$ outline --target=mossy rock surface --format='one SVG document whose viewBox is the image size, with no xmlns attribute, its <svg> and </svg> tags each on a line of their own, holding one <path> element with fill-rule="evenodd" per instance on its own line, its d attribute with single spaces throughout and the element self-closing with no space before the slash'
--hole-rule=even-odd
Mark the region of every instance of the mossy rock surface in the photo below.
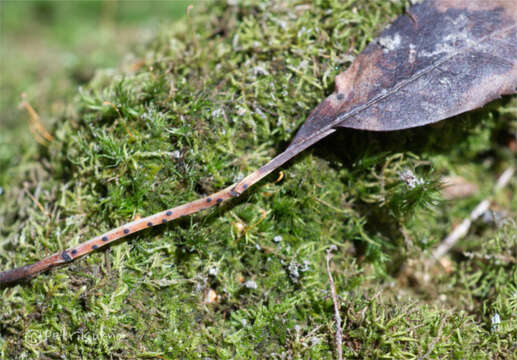
<svg viewBox="0 0 517 360">
<path fill-rule="evenodd" d="M 509 358 L 517 351 L 517 223 L 516 180 L 494 198 L 494 212 L 506 216 L 504 221 L 477 223 L 448 259 L 448 268 L 425 266 L 430 250 L 492 190 L 498 174 L 517 160 L 511 145 L 517 131 L 516 98 L 505 98 L 482 109 L 426 128 L 390 133 L 369 133 L 342 129 L 277 170 L 239 199 L 224 206 L 145 231 L 70 264 L 40 275 L 26 283 L 1 289 L 0 352 L 4 358 L 219 358 L 331 358 L 335 356 L 333 310 L 325 264 L 325 252 L 332 244 L 338 248 L 331 262 L 343 317 L 344 353 L 347 358 Z M 393 19 L 404 12 L 406 3 L 394 1 L 363 1 L 270 2 L 215 3 L 196 6 L 182 21 L 163 29 L 134 56 L 135 60 L 114 71 L 100 71 L 81 89 L 69 114 L 56 120 L 51 131 L 54 140 L 39 147 L 30 169 L 17 169 L 24 186 L 4 178 L 6 190 L 0 216 L 3 238 L 0 260 L 3 269 L 18 266 L 72 246 L 138 216 L 143 216 L 192 200 L 232 184 L 283 150 L 312 109 L 333 90 L 333 78 Z M 440 193 L 440 178 L 458 174 L 480 189 L 468 198 L 446 201 Z M 407 184 L 404 173 L 419 178 L 415 187 Z M 38 192 L 37 202 L 18 195 Z"/>
</svg>

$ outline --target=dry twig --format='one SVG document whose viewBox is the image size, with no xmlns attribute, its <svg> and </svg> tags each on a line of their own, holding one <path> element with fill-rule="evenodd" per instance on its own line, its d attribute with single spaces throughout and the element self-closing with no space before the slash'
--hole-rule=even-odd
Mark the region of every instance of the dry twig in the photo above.
<svg viewBox="0 0 517 360">
<path fill-rule="evenodd" d="M 467 234 L 471 224 L 485 212 L 489 209 L 491 199 L 493 195 L 506 186 L 512 178 L 515 172 L 515 168 L 511 167 L 503 172 L 498 179 L 492 195 L 484 199 L 478 204 L 467 218 L 451 232 L 433 252 L 433 259 L 437 260 L 444 256 L 457 242 Z"/>
<path fill-rule="evenodd" d="M 326 264 L 329 281 L 329 283 L 331 290 L 331 294 L 334 307 L 335 322 L 336 328 L 335 339 L 337 355 L 337 360 L 343 360 L 342 347 L 342 340 L 343 336 L 341 326 L 341 319 L 339 311 L 339 304 L 335 287 L 330 268 L 330 261 L 332 257 L 331 253 L 332 249 L 331 248 L 327 250 L 326 260 Z"/>
<path fill-rule="evenodd" d="M 29 118 L 30 122 L 28 127 L 35 137 L 36 141 L 40 144 L 44 145 L 48 142 L 52 142 L 53 138 L 47 130 L 41 121 L 40 117 L 38 114 L 30 104 L 26 98 L 25 94 L 21 94 L 22 100 L 19 106 L 27 111 Z"/>
</svg>

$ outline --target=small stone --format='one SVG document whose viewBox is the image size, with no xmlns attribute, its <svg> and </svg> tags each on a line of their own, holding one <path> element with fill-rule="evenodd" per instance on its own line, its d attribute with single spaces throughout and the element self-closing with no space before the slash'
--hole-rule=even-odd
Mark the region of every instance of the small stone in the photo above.
<svg viewBox="0 0 517 360">
<path fill-rule="evenodd" d="M 300 275 L 299 272 L 299 264 L 294 261 L 293 261 L 289 264 L 288 268 L 289 276 L 293 283 L 298 283 Z"/>
<path fill-rule="evenodd" d="M 213 289 L 209 289 L 205 297 L 204 302 L 206 304 L 212 304 L 217 303 L 220 301 L 220 297 Z"/>
<path fill-rule="evenodd" d="M 492 328 L 491 326 L 491 331 L 497 331 L 498 327 L 501 322 L 500 314 L 496 313 L 492 316 L 491 320 Z"/>
<path fill-rule="evenodd" d="M 503 223 L 505 219 L 508 215 L 505 211 L 500 211 L 489 209 L 483 213 L 481 217 L 481 221 L 485 224 L 490 225 L 495 225 L 498 227 Z"/>
<path fill-rule="evenodd" d="M 311 341 L 311 346 L 316 346 L 320 344 L 321 343 L 321 339 L 318 337 L 317 336 L 313 336 L 310 341 Z"/>
<path fill-rule="evenodd" d="M 257 289 L 258 287 L 256 282 L 252 280 L 249 280 L 244 283 L 244 286 L 249 289 Z"/>
<path fill-rule="evenodd" d="M 284 238 L 280 235 L 276 235 L 273 239 L 273 242 L 278 243 L 280 243 L 283 239 Z"/>
</svg>

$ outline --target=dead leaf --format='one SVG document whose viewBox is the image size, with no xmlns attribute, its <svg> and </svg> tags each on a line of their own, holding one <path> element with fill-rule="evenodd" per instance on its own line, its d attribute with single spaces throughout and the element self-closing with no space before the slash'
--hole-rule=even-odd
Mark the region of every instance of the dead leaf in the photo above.
<svg viewBox="0 0 517 360">
<path fill-rule="evenodd" d="M 436 122 L 479 107 L 503 95 L 517 93 L 517 0 L 427 0 L 410 8 L 407 14 L 400 17 L 361 53 L 347 70 L 336 77 L 336 91 L 328 97 L 315 109 L 296 135 L 292 144 L 304 141 L 323 129 L 341 127 L 378 131 L 387 131 L 411 128 Z"/>
<path fill-rule="evenodd" d="M 517 93 L 517 0 L 427 0 L 412 7 L 384 30 L 354 61 L 349 68 L 335 77 L 336 91 L 319 104 L 302 126 L 287 149 L 257 171 L 244 179 L 232 189 L 239 194 L 299 153 L 341 127 L 375 131 L 391 131 L 411 128 L 436 122 L 477 108 L 504 95 Z"/>
</svg>

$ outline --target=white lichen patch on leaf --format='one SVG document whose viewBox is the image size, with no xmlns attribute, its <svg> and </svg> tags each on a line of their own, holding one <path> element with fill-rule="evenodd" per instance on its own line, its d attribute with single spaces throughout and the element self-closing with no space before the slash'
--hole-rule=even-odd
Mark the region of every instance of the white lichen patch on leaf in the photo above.
<svg viewBox="0 0 517 360">
<path fill-rule="evenodd" d="M 395 50 L 401 45 L 402 41 L 401 36 L 397 33 L 392 36 L 385 36 L 378 39 L 378 44 L 382 47 L 384 52 L 387 53 L 387 52 Z"/>
</svg>

